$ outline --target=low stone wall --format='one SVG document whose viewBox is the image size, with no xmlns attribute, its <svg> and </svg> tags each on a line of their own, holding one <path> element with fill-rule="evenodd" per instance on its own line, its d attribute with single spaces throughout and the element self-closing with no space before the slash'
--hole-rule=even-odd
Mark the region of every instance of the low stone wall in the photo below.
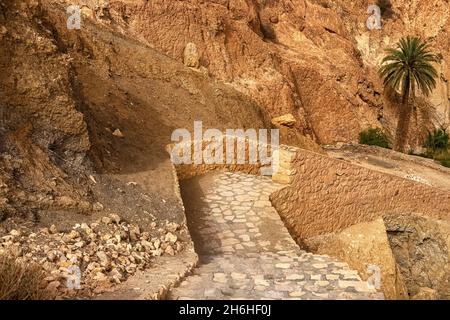
<svg viewBox="0 0 450 320">
<path fill-rule="evenodd" d="M 450 193 L 442 190 L 409 180 L 375 171 L 339 160 L 304 150 L 297 149 L 295 156 L 291 157 L 291 166 L 288 171 L 291 175 L 289 179 L 290 185 L 272 194 L 271 201 L 282 217 L 293 235 L 299 240 L 318 235 L 339 231 L 354 224 L 372 221 L 381 216 L 391 213 L 417 213 L 440 219 L 450 220 Z"/>
<path fill-rule="evenodd" d="M 240 165 L 237 161 L 237 156 L 238 152 L 237 139 L 235 136 L 231 136 L 223 135 L 223 159 L 225 160 L 227 156 L 226 151 L 226 145 L 227 139 L 231 139 L 235 141 L 235 146 L 233 154 L 234 160 L 232 163 L 214 164 L 206 164 L 203 162 L 200 164 L 174 164 L 179 180 L 183 180 L 208 173 L 208 172 L 217 171 L 243 172 L 248 174 L 259 175 L 261 174 L 261 168 L 265 166 L 261 163 L 259 158 L 253 163 L 249 163 L 249 152 L 251 145 L 255 142 L 246 138 L 242 140 L 245 150 L 245 163 Z M 190 151 L 193 159 L 194 150 L 196 149 L 204 152 L 209 147 L 212 142 L 208 141 L 190 141 L 184 144 Z M 172 144 L 167 146 L 167 150 L 171 155 L 175 145 Z M 267 148 L 267 144 L 262 146 Z M 180 145 L 178 147 L 180 148 L 184 145 Z M 255 148 L 258 148 L 257 144 Z"/>
</svg>

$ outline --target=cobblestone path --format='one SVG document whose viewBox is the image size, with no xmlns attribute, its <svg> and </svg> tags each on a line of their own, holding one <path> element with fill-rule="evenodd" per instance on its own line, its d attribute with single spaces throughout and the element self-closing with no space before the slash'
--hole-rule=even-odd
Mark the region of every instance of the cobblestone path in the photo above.
<svg viewBox="0 0 450 320">
<path fill-rule="evenodd" d="M 270 178 L 248 175 L 240 173 L 218 173 L 195 178 L 186 182 L 182 186 L 189 227 L 201 262 L 192 275 L 187 277 L 181 284 L 170 293 L 169 299 L 342 299 L 383 299 L 383 295 L 369 288 L 366 282 L 362 282 L 356 271 L 350 270 L 348 266 L 329 257 L 310 254 L 300 249 L 291 237 L 276 211 L 270 204 L 269 195 L 281 186 L 273 183 Z"/>
</svg>

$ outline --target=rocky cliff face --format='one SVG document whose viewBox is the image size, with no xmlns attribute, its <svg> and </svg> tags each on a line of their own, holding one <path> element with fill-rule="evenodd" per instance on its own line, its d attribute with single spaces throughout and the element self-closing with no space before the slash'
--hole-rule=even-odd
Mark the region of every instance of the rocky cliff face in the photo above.
<svg viewBox="0 0 450 320">
<path fill-rule="evenodd" d="M 199 55 L 199 65 L 202 70 L 251 97 L 273 117 L 288 113 L 294 114 L 297 120 L 296 126 L 299 132 L 320 144 L 355 141 L 360 131 L 368 126 L 382 126 L 392 135 L 395 131 L 397 118 L 395 101 L 386 97 L 376 71 L 386 48 L 394 46 L 400 37 L 413 34 L 421 36 L 430 41 L 436 51 L 444 57 L 438 68 L 440 75 L 438 86 L 428 101 L 419 101 L 418 119 L 412 124 L 411 147 L 419 146 L 426 128 L 435 124 L 447 124 L 450 120 L 448 82 L 450 70 L 446 62 L 450 59 L 448 51 L 449 8 L 445 0 L 420 1 L 388 0 L 378 2 L 382 10 L 382 30 L 369 30 L 365 24 L 370 14 L 366 12 L 371 2 L 361 0 L 357 1 L 329 0 L 322 1 L 294 0 L 269 1 L 265 0 L 163 1 L 124 0 L 116 1 L 90 0 L 66 1 L 60 0 L 49 3 L 77 4 L 82 7 L 83 19 L 93 19 L 128 36 L 132 36 L 179 61 L 183 61 L 186 48 L 193 43 Z"/>
<path fill-rule="evenodd" d="M 125 33 L 130 34 L 175 59 L 182 61 L 186 46 L 193 42 L 198 49 L 201 66 L 216 78 L 229 84 L 253 98 L 274 117 L 287 113 L 293 113 L 297 119 L 297 128 L 302 134 L 319 143 L 332 143 L 342 141 L 354 141 L 361 130 L 369 126 L 382 126 L 392 134 L 395 130 L 397 118 L 395 104 L 385 97 L 383 89 L 376 72 L 385 49 L 394 45 L 401 36 L 416 34 L 430 40 L 436 51 L 442 54 L 444 59 L 440 66 L 441 76 L 438 87 L 429 102 L 434 108 L 419 108 L 418 122 L 413 124 L 413 137 L 424 132 L 424 127 L 432 124 L 449 122 L 447 80 L 449 76 L 448 59 L 448 20 L 449 12 L 447 0 L 420 1 L 379 1 L 383 13 L 381 30 L 369 30 L 366 25 L 369 1 L 321 0 L 287 0 L 275 1 L 261 0 L 167 1 L 163 0 L 147 1 L 105 1 L 78 1 L 86 5 L 85 12 L 92 16 L 92 10 L 102 7 L 107 23 Z M 421 145 L 420 136 L 410 140 L 411 146 Z"/>
<path fill-rule="evenodd" d="M 78 104 L 72 88 L 73 75 L 69 57 L 58 49 L 50 30 L 40 19 L 42 15 L 41 7 L 38 1 L 0 1 L 0 145 L 0 220 L 8 213 L 33 213 L 35 208 L 62 207 L 89 210 L 89 205 L 81 200 L 82 194 L 86 195 L 86 191 L 81 190 L 81 177 L 78 177 L 78 192 L 67 182 L 72 181 L 70 175 L 86 170 L 86 153 L 91 147 L 83 114 L 77 110 Z M 19 203 L 26 206 L 18 208 Z"/>
</svg>

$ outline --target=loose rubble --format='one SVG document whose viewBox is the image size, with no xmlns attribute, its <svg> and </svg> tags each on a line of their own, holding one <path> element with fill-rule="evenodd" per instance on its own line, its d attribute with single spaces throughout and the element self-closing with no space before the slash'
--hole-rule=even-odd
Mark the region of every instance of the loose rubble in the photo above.
<svg viewBox="0 0 450 320">
<path fill-rule="evenodd" d="M 157 228 L 156 222 L 152 224 L 150 232 L 140 230 L 139 226 L 123 221 L 119 215 L 111 214 L 89 224 L 85 223 L 77 224 L 66 232 L 58 231 L 56 226 L 40 229 L 37 233 L 23 227 L 18 230 L 14 229 L 0 233 L 0 254 L 12 255 L 22 261 L 39 263 L 47 274 L 47 286 L 56 298 L 68 298 L 76 296 L 87 297 L 110 290 L 115 285 L 124 281 L 138 270 L 144 270 L 152 265 L 152 260 L 159 256 L 166 255 L 172 256 L 183 250 L 185 246 L 175 234 L 185 227 L 172 222 L 167 224 L 162 228 Z"/>
</svg>

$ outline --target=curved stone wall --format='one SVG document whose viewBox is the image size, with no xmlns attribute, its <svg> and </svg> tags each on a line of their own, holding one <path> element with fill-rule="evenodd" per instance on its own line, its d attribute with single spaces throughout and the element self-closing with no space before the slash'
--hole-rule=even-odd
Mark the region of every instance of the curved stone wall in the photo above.
<svg viewBox="0 0 450 320">
<path fill-rule="evenodd" d="M 249 151 L 252 145 L 258 148 L 257 143 L 254 141 L 247 138 L 241 139 L 245 150 L 245 163 L 240 165 L 237 161 L 238 152 L 237 141 L 237 137 L 233 136 L 223 135 L 223 145 L 226 146 L 227 139 L 233 139 L 235 142 L 235 147 L 232 154 L 234 161 L 231 163 L 207 164 L 203 162 L 200 164 L 190 163 L 192 164 L 174 164 L 179 180 L 183 180 L 214 171 L 219 171 L 242 172 L 257 175 L 261 174 L 261 168 L 264 167 L 259 158 L 253 163 L 249 163 Z M 209 147 L 212 142 L 210 141 L 193 140 L 178 145 L 179 148 L 186 146 L 190 151 L 193 156 L 196 149 L 202 152 Z M 167 151 L 172 155 L 175 145 L 173 144 L 167 146 Z M 223 160 L 227 157 L 225 146 L 223 149 Z M 261 145 L 267 148 L 267 144 Z"/>
</svg>

